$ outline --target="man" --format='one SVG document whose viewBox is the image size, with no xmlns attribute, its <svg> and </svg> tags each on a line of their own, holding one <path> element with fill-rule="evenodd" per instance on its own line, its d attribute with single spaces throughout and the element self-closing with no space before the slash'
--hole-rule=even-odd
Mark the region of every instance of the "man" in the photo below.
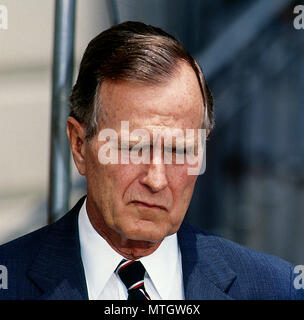
<svg viewBox="0 0 304 320">
<path fill-rule="evenodd" d="M 187 211 L 199 170 L 193 176 L 188 169 L 202 168 L 203 156 L 199 133 L 202 128 L 209 133 L 213 125 L 213 104 L 212 97 L 199 66 L 178 41 L 160 29 L 137 22 L 127 22 L 106 30 L 90 42 L 82 60 L 77 81 L 72 91 L 70 116 L 67 122 L 67 131 L 75 164 L 80 174 L 87 178 L 87 195 L 78 202 L 74 208 L 56 223 L 4 245 L 0 249 L 0 263 L 8 268 L 8 289 L 0 291 L 0 297 L 6 299 L 127 299 L 131 300 L 158 299 L 300 299 L 302 293 L 293 286 L 293 265 L 278 258 L 251 250 L 214 235 L 201 231 L 182 222 Z M 185 135 L 190 130 L 195 133 L 192 139 L 166 139 L 177 130 Z M 188 144 L 196 163 L 189 160 Z M 172 161 L 165 162 L 169 154 Z"/>
</svg>

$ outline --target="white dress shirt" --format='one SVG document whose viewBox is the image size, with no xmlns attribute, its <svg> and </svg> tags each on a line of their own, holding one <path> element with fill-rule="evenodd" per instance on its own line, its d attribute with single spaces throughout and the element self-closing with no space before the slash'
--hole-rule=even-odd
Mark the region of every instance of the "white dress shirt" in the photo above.
<svg viewBox="0 0 304 320">
<path fill-rule="evenodd" d="M 127 290 L 117 274 L 114 272 L 119 263 L 124 257 L 114 250 L 103 237 L 99 235 L 92 225 L 87 214 L 86 207 L 86 199 L 79 213 L 79 233 L 81 253 L 84 269 L 89 299 L 92 300 L 126 300 L 128 296 Z M 184 300 L 184 292 L 182 274 L 181 253 L 178 244 L 177 235 L 174 234 L 165 238 L 157 249 L 151 255 L 139 258 L 146 270 L 144 281 L 145 288 L 152 300 Z"/>
</svg>

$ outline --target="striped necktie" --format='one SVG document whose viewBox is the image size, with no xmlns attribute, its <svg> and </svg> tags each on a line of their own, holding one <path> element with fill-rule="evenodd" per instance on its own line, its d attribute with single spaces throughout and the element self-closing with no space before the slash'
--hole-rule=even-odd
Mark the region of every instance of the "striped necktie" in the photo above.
<svg viewBox="0 0 304 320">
<path fill-rule="evenodd" d="M 127 260 L 123 259 L 117 268 L 116 272 L 126 287 L 128 291 L 128 300 L 151 300 L 149 296 L 144 287 L 144 279 L 145 269 L 141 262 L 139 261 Z"/>
</svg>

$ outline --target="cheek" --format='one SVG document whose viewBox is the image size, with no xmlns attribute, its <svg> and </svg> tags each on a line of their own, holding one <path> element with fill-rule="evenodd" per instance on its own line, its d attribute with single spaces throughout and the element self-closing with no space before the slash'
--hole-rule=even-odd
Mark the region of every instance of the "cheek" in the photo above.
<svg viewBox="0 0 304 320">
<path fill-rule="evenodd" d="M 173 166 L 173 165 L 168 168 L 169 183 L 173 194 L 174 202 L 178 207 L 177 209 L 182 210 L 187 209 L 187 208 L 192 196 L 197 176 L 192 175 L 188 175 L 188 165 L 178 166 Z"/>
<path fill-rule="evenodd" d="M 116 164 L 118 165 L 114 165 L 111 169 L 111 176 L 112 182 L 115 188 L 116 192 L 120 199 L 123 199 L 124 195 L 128 188 L 136 179 L 138 175 L 139 170 L 139 166 L 127 164 Z"/>
<path fill-rule="evenodd" d="M 113 216 L 113 219 L 118 219 L 121 213 L 125 212 L 125 206 L 126 204 L 124 200 L 125 195 L 130 185 L 132 185 L 138 174 L 138 167 L 130 165 L 114 164 L 116 165 L 109 165 L 102 168 L 97 176 L 99 181 L 100 189 L 103 194 L 103 202 L 107 204 L 107 211 L 111 211 L 111 215 Z"/>
<path fill-rule="evenodd" d="M 194 185 L 197 178 L 197 176 L 191 175 L 188 174 L 188 170 L 190 166 L 186 165 L 169 165 L 167 169 L 168 178 L 170 183 L 174 186 L 175 186 L 177 190 L 184 190 Z"/>
</svg>

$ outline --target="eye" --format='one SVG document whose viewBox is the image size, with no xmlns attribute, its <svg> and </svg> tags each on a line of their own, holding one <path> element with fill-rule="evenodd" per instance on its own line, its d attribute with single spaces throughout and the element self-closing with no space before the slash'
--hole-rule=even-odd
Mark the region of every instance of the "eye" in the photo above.
<svg viewBox="0 0 304 320">
<path fill-rule="evenodd" d="M 181 148 L 171 147 L 173 148 L 168 147 L 164 149 L 166 150 L 165 151 L 168 153 L 182 154 L 186 154 L 186 152 L 187 152 L 185 148 Z"/>
<path fill-rule="evenodd" d="M 186 154 L 186 149 L 184 148 L 174 148 L 173 152 L 177 154 Z"/>
<path fill-rule="evenodd" d="M 137 152 L 141 150 L 143 148 L 136 146 L 132 146 L 134 147 L 129 147 L 129 151 L 133 152 Z"/>
<path fill-rule="evenodd" d="M 138 152 L 150 150 L 151 146 L 149 145 L 139 145 L 141 144 L 129 147 L 129 151 L 136 152 Z"/>
<path fill-rule="evenodd" d="M 120 145 L 119 148 L 121 150 L 125 150 L 123 151 L 130 150 L 130 147 L 127 145 Z"/>
</svg>

